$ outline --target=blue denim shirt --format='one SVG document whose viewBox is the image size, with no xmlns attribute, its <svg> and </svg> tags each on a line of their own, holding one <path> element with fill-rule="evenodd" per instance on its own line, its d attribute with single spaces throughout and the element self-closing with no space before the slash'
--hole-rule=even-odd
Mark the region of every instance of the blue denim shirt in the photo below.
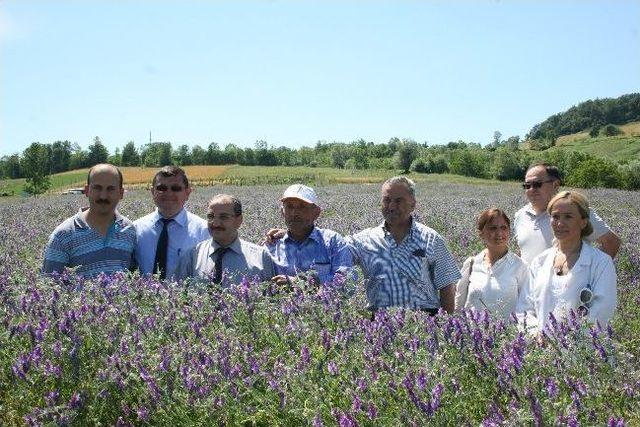
<svg viewBox="0 0 640 427">
<path fill-rule="evenodd" d="M 350 274 L 353 268 L 353 259 L 345 240 L 339 233 L 331 230 L 314 227 L 310 235 L 302 242 L 296 241 L 287 234 L 282 238 L 267 247 L 275 265 L 276 273 L 282 275 L 295 276 L 299 273 L 312 270 L 317 273 L 319 280 L 323 283 L 332 281 L 336 272 L 346 276 Z"/>
</svg>

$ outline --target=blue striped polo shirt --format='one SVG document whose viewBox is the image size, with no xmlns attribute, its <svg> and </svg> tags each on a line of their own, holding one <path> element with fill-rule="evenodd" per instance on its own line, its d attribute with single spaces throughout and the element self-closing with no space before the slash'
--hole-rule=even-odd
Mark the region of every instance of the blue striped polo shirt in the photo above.
<svg viewBox="0 0 640 427">
<path fill-rule="evenodd" d="M 134 253 L 136 242 L 136 233 L 132 221 L 116 212 L 116 218 L 104 237 L 89 226 L 83 218 L 83 208 L 75 215 L 67 219 L 58 226 L 51 235 L 45 250 L 43 273 L 62 272 L 67 267 L 74 269 L 77 274 L 89 278 L 95 277 L 100 273 L 110 274 L 119 271 L 125 271 L 135 266 Z"/>
</svg>

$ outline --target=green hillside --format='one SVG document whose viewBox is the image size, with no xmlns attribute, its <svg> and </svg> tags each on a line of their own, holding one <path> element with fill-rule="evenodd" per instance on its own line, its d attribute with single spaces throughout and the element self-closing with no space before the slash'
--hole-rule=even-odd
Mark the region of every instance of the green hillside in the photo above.
<svg viewBox="0 0 640 427">
<path fill-rule="evenodd" d="M 563 136 L 558 138 L 555 146 L 550 150 L 561 149 L 567 149 L 609 159 L 616 162 L 627 161 L 632 159 L 636 159 L 640 160 L 640 122 L 633 122 L 618 127 L 623 133 L 619 135 L 607 137 L 606 136 L 590 137 L 588 130 L 581 132 Z"/>
</svg>

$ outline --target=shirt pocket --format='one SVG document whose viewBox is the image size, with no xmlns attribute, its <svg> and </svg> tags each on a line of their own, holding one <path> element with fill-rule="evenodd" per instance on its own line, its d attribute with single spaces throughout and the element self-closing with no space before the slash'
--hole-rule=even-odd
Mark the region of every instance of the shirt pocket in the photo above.
<svg viewBox="0 0 640 427">
<path fill-rule="evenodd" d="M 316 263 L 314 264 L 313 264 L 311 269 L 315 270 L 321 282 L 325 283 L 324 282 L 329 280 L 330 279 L 331 269 L 331 264 L 329 263 Z"/>
</svg>

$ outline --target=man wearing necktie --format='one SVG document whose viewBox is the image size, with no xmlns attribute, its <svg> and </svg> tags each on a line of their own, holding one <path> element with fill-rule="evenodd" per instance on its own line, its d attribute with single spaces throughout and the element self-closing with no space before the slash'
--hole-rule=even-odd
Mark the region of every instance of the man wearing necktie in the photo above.
<svg viewBox="0 0 640 427">
<path fill-rule="evenodd" d="M 201 242 L 181 257 L 175 275 L 177 279 L 183 279 L 191 277 L 209 280 L 222 286 L 238 283 L 243 276 L 261 281 L 270 280 L 275 274 L 274 265 L 267 249 L 239 238 L 238 231 L 243 221 L 241 201 L 232 195 L 220 194 L 211 199 L 208 204 L 207 216 L 208 228 L 211 238 Z"/>
<path fill-rule="evenodd" d="M 176 166 L 165 166 L 156 173 L 153 179 L 151 191 L 154 203 L 157 208 L 154 212 L 139 219 L 134 222 L 137 236 L 136 258 L 141 274 L 158 274 L 160 279 L 172 278 L 180 256 L 199 242 L 208 239 L 209 235 L 206 221 L 198 216 L 188 211 L 184 207 L 192 190 L 184 170 Z"/>
</svg>

